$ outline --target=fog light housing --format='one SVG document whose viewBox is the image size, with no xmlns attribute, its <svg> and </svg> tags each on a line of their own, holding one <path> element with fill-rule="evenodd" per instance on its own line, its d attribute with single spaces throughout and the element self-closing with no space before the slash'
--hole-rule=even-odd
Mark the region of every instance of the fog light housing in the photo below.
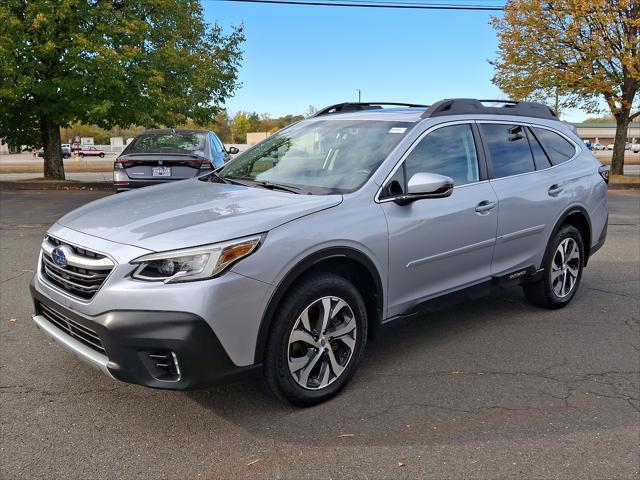
<svg viewBox="0 0 640 480">
<path fill-rule="evenodd" d="M 171 350 L 155 350 L 150 352 L 143 352 L 142 357 L 144 364 L 151 375 L 157 380 L 165 382 L 179 382 L 182 374 L 176 353 Z"/>
</svg>

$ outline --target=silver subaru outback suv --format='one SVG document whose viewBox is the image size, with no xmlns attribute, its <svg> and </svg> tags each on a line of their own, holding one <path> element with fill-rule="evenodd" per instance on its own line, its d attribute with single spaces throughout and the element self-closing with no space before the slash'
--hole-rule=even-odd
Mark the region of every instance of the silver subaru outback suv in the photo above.
<svg viewBox="0 0 640 480">
<path fill-rule="evenodd" d="M 100 199 L 65 215 L 47 231 L 31 286 L 37 327 L 85 361 L 115 379 L 157 388 L 186 389 L 204 387 L 259 368 L 274 395 L 298 405 L 311 405 L 332 397 L 352 379 L 367 343 L 385 323 L 434 310 L 442 300 L 476 295 L 498 285 L 521 285 L 530 302 L 546 308 L 564 307 L 574 298 L 590 256 L 604 244 L 607 228 L 607 169 L 592 156 L 573 129 L 542 104 L 452 99 L 428 106 L 395 104 L 336 104 L 271 136 L 215 172 L 192 179 Z"/>
</svg>

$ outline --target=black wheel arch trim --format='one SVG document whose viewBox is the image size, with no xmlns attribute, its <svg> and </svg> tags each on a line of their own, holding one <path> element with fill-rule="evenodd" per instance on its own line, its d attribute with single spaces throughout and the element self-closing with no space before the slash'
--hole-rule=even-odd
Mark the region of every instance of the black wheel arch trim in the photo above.
<svg viewBox="0 0 640 480">
<path fill-rule="evenodd" d="M 590 217 L 586 209 L 581 206 L 574 205 L 565 210 L 556 222 L 547 243 L 547 249 L 549 243 L 555 236 L 568 217 L 576 213 L 581 214 L 586 219 L 589 231 L 590 238 L 589 239 L 589 245 L 584 244 L 584 256 L 585 254 L 584 264 L 585 268 L 589 258 L 591 246 L 591 240 L 593 236 L 593 231 Z M 587 239 L 583 239 L 584 243 Z M 545 257 L 546 255 L 546 249 L 545 251 Z"/>
<path fill-rule="evenodd" d="M 261 319 L 254 356 L 254 363 L 262 363 L 268 336 L 270 332 L 276 310 L 288 290 L 298 278 L 315 265 L 323 261 L 338 258 L 346 258 L 357 262 L 367 269 L 374 281 L 377 294 L 377 303 L 376 308 L 378 312 L 377 318 L 369 324 L 369 335 L 374 336 L 377 329 L 382 323 L 383 296 L 384 292 L 381 276 L 373 261 L 361 251 L 352 247 L 330 247 L 313 253 L 299 262 L 289 270 L 280 282 L 269 300 L 268 306 Z"/>
</svg>

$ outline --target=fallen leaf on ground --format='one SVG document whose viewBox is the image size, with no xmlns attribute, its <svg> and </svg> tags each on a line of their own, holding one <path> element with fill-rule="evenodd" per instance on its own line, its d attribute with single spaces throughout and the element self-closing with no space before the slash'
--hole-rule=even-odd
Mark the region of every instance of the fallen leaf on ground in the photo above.
<svg viewBox="0 0 640 480">
<path fill-rule="evenodd" d="M 14 318 L 12 318 L 8 320 L 10 321 L 8 322 L 12 323 L 16 323 L 16 319 Z"/>
<path fill-rule="evenodd" d="M 257 459 L 252 461 L 248 463 L 247 462 L 247 466 L 253 465 L 254 464 L 260 461 L 258 460 L 260 459 Z"/>
</svg>

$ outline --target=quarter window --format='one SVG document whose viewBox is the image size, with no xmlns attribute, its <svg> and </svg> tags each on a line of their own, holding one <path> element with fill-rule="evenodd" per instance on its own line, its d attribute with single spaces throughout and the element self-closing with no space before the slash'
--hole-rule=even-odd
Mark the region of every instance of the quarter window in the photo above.
<svg viewBox="0 0 640 480">
<path fill-rule="evenodd" d="M 499 124 L 480 124 L 483 140 L 489 152 L 494 178 L 500 178 L 530 172 L 535 170 L 531 151 L 524 127 L 519 125 Z"/>
<path fill-rule="evenodd" d="M 572 144 L 560 135 L 550 130 L 533 127 L 532 129 L 554 166 L 567 161 L 575 155 L 575 149 Z"/>
<path fill-rule="evenodd" d="M 455 186 L 479 181 L 478 162 L 471 125 L 467 124 L 446 126 L 435 130 L 421 140 L 408 156 L 405 162 L 407 179 L 411 178 L 413 174 L 420 172 L 434 173 L 444 175 L 453 179 Z"/>
<path fill-rule="evenodd" d="M 551 167 L 551 163 L 549 159 L 541 146 L 539 142 L 529 129 L 527 129 L 527 134 L 534 159 L 535 165 L 537 170 L 540 170 Z"/>
</svg>

